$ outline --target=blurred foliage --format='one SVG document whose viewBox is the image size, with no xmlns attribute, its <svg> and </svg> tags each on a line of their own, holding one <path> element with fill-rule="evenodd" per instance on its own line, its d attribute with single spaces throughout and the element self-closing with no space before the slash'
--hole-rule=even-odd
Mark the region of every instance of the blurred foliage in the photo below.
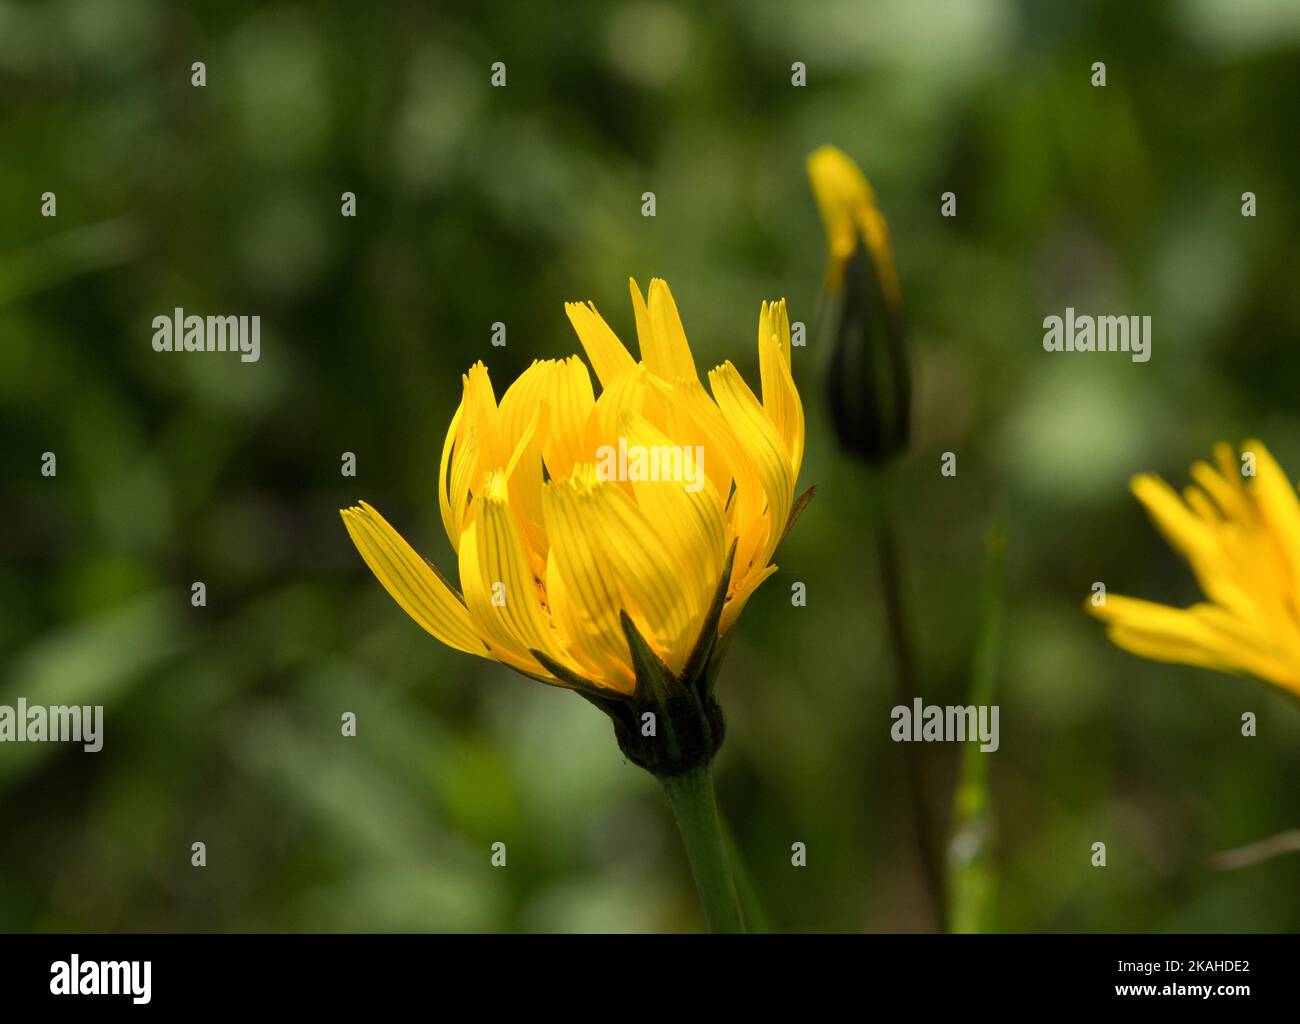
<svg viewBox="0 0 1300 1024">
<path fill-rule="evenodd" d="M 1254 682 L 1140 661 L 1111 648 L 1080 607 L 1090 585 L 1186 604 L 1195 586 L 1125 490 L 1130 474 L 1150 468 L 1178 482 L 1216 440 L 1260 436 L 1300 476 L 1300 290 L 1296 286 L 1300 9 L 1292 0 L 1041 3 L 994 0 L 565 4 L 561 14 L 518 0 L 487 5 L 0 0 L 0 416 L 7 527 L 0 534 L 0 698 L 105 704 L 107 737 L 99 755 L 51 744 L 0 747 L 0 929 L 618 930 L 699 928 L 700 915 L 672 821 L 652 780 L 622 761 L 605 719 L 581 701 L 438 646 L 401 613 L 362 566 L 336 510 L 364 496 L 444 569 L 454 564 L 436 515 L 436 461 L 466 366 L 484 358 L 500 390 L 532 360 L 578 350 L 561 303 L 588 297 L 628 336 L 627 275 L 670 280 L 701 365 L 732 358 L 756 384 L 755 320 L 761 299 L 787 295 L 795 318 L 812 323 L 825 253 L 802 162 L 815 145 L 833 141 L 861 162 L 892 225 L 916 357 L 915 446 L 900 475 L 922 666 L 931 701 L 964 703 L 978 622 L 983 539 L 995 499 L 1007 504 L 1006 607 L 1000 664 L 1001 748 L 989 764 L 999 886 L 993 925 L 1006 930 L 1296 930 L 1300 883 L 1294 855 L 1230 874 L 1210 871 L 1208 855 L 1300 824 L 1300 709 Z M 820 352 L 813 334 L 794 359 L 811 426 L 803 479 L 820 491 L 741 621 L 720 688 L 731 731 L 716 767 L 720 803 L 773 927 L 797 930 L 901 930 L 925 926 L 899 748 L 888 740 L 890 695 L 860 471 L 834 451 L 823 415 Z M 1152 362 L 1043 353 L 1041 320 L 1064 308 L 1153 315 Z M 150 319 L 173 308 L 263 316 L 262 361 L 152 352 Z M 949 806 L 961 751 L 926 747 L 936 809 Z M 940 478 L 939 453 L 958 452 L 958 477 Z M 1240 737 L 1241 712 L 1259 714 L 1259 738 Z M 508 87 L 489 88 L 490 64 L 507 62 Z M 207 582 L 208 607 L 189 606 L 191 581 Z M 939 217 L 939 194 L 957 193 L 958 217 Z M 791 582 L 807 582 L 808 608 L 790 607 Z M 341 452 L 358 454 L 357 479 L 339 476 Z M 507 842 L 509 869 L 489 866 L 494 841 Z M 1109 867 L 1089 866 L 1092 842 L 1107 842 Z M 1094 60 L 1108 63 L 1108 87 L 1089 87 Z M 342 191 L 357 193 L 356 219 L 338 215 Z M 1258 193 L 1258 218 L 1239 216 L 1245 190 Z M 489 347 L 493 322 L 508 324 L 508 347 Z M 657 192 L 657 218 L 639 216 L 644 190 Z M 58 477 L 39 475 L 43 451 L 58 454 Z M 792 842 L 807 843 L 808 867 L 790 867 Z M 340 737 L 342 712 L 357 713 L 357 738 Z M 207 842 L 208 867 L 189 866 L 195 840 Z M 794 60 L 808 65 L 807 88 L 790 87 Z M 57 218 L 39 216 L 44 191 L 57 193 Z M 194 60 L 207 62 L 207 87 L 190 86 Z"/>
</svg>

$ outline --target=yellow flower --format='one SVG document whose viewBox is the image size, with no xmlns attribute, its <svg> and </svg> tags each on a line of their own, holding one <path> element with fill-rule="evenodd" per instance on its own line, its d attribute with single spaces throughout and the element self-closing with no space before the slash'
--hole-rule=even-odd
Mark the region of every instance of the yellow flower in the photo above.
<svg viewBox="0 0 1300 1024">
<path fill-rule="evenodd" d="M 1243 445 L 1240 465 L 1230 445 L 1222 443 L 1213 451 L 1217 467 L 1199 461 L 1190 468 L 1195 485 L 1186 487 L 1181 497 L 1165 482 L 1148 474 L 1135 477 L 1131 488 L 1167 540 L 1187 558 L 1207 601 L 1182 610 L 1134 598 L 1107 596 L 1103 606 L 1087 605 L 1092 614 L 1108 623 L 1108 635 L 1119 646 L 1138 655 L 1162 661 L 1185 663 L 1227 672 L 1248 673 L 1300 695 L 1300 500 L 1282 470 L 1263 444 L 1252 439 Z"/>
<path fill-rule="evenodd" d="M 341 512 L 358 551 L 387 591 L 417 623 L 449 647 L 498 661 L 548 683 L 616 697 L 637 691 L 637 663 L 623 616 L 673 675 L 697 669 L 702 647 L 730 628 L 754 589 L 777 568 L 770 561 L 791 519 L 804 443 L 803 409 L 792 378 L 789 324 L 784 301 L 761 305 L 758 333 L 761 402 L 729 361 L 708 373 L 712 398 L 702 385 L 668 284 L 656 278 L 646 297 L 630 282 L 641 360 L 635 359 L 590 303 L 565 305 L 567 313 L 602 388 L 597 398 L 587 367 L 578 357 L 534 362 L 497 401 L 484 364 L 476 363 L 463 378 L 463 398 L 449 426 L 441 458 L 438 490 L 442 524 L 458 556 L 461 596 L 367 503 Z"/>
<path fill-rule="evenodd" d="M 814 195 L 820 211 L 827 237 L 829 252 L 827 283 L 831 291 L 838 291 L 843 283 L 845 271 L 860 243 L 865 243 L 885 300 L 892 311 L 901 308 L 901 295 L 887 223 L 877 206 L 873 190 L 856 163 L 836 147 L 827 145 L 816 150 L 807 158 L 807 168 Z"/>
</svg>

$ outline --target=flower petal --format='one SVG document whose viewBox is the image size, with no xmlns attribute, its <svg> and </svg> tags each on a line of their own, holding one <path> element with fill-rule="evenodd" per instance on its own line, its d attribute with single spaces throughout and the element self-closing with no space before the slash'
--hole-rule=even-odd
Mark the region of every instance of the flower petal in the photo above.
<svg viewBox="0 0 1300 1024">
<path fill-rule="evenodd" d="M 763 302 L 759 320 L 759 358 L 764 411 L 782 439 L 790 458 L 793 475 L 796 480 L 801 466 L 805 441 L 805 428 L 803 408 L 791 374 L 790 327 L 785 300 L 772 303 Z"/>
<path fill-rule="evenodd" d="M 576 462 L 591 459 L 584 446 L 585 428 L 595 403 L 589 372 L 585 364 L 575 355 L 561 362 L 552 379 L 549 397 L 549 418 L 542 439 L 542 451 L 547 471 L 552 478 L 563 478 L 570 474 Z"/>
<path fill-rule="evenodd" d="M 827 235 L 830 257 L 828 268 L 828 286 L 836 290 L 841 286 L 845 267 L 861 240 L 865 241 L 886 301 L 895 311 L 901 307 L 901 295 L 887 223 L 877 207 L 873 190 L 857 165 L 843 152 L 832 146 L 823 146 L 810 155 L 807 162 L 808 174 Z"/>
<path fill-rule="evenodd" d="M 719 624 L 719 634 L 725 634 L 732 627 L 752 595 L 763 582 L 777 571 L 778 567 L 773 563 L 748 573 L 734 591 L 724 607 Z"/>
<path fill-rule="evenodd" d="M 479 461 L 471 476 L 472 483 L 477 483 L 477 477 L 488 470 L 497 469 L 504 465 L 509 453 L 501 443 L 497 404 L 487 368 L 480 360 L 473 365 L 463 377 L 464 430 L 472 429 L 478 431 L 480 444 Z"/>
<path fill-rule="evenodd" d="M 710 383 L 719 407 L 750 460 L 763 488 L 766 499 L 765 517 L 767 524 L 766 536 L 761 545 L 755 561 L 759 567 L 766 565 L 779 540 L 793 500 L 794 477 L 790 457 L 781 438 L 764 413 L 762 407 L 734 366 L 728 362 L 709 373 Z"/>
<path fill-rule="evenodd" d="M 1249 440 L 1243 446 L 1243 451 L 1255 452 L 1256 460 L 1256 475 L 1249 489 L 1258 507 L 1261 519 L 1276 539 L 1281 555 L 1289 567 L 1293 593 L 1300 593 L 1300 506 L 1295 489 L 1267 448 L 1259 440 Z"/>
<path fill-rule="evenodd" d="M 584 430 L 583 450 L 586 456 L 579 461 L 586 462 L 602 458 L 601 449 L 607 446 L 617 451 L 620 420 L 626 411 L 640 412 L 646 395 L 648 374 L 640 364 L 633 364 L 608 383 L 595 403 Z"/>
<path fill-rule="evenodd" d="M 1293 675 L 1284 662 L 1272 655 L 1258 650 L 1250 639 L 1241 635 L 1234 619 L 1213 606 L 1201 604 L 1188 609 L 1177 609 L 1152 602 L 1110 594 L 1104 607 L 1088 606 L 1091 613 L 1109 624 L 1108 635 L 1117 645 L 1138 655 L 1156 660 L 1188 664 L 1229 672 L 1247 672 L 1279 683 Z"/>
<path fill-rule="evenodd" d="M 680 566 L 670 557 L 659 537 L 659 531 L 618 484 L 598 480 L 595 464 L 578 464 L 571 479 L 573 505 L 601 572 L 605 592 L 620 595 L 618 611 L 625 611 L 635 622 L 640 632 L 674 671 L 681 671 L 694 639 L 692 610 L 678 579 Z M 563 487 L 563 481 L 551 481 L 547 487 Z"/>
<path fill-rule="evenodd" d="M 523 434 L 543 400 L 549 393 L 560 365 L 557 360 L 535 360 L 507 389 L 500 402 L 498 417 L 500 439 L 507 459 L 513 455 Z"/>
<path fill-rule="evenodd" d="M 643 417 L 629 412 L 623 416 L 621 432 L 630 446 L 666 457 L 670 463 L 669 472 L 660 464 L 659 479 L 632 479 L 631 486 L 637 506 L 659 530 L 659 538 L 669 555 L 681 568 L 681 578 L 693 619 L 703 615 L 716 589 L 726 556 L 726 528 L 721 500 L 699 464 L 706 456 L 705 446 L 678 446 Z"/>
<path fill-rule="evenodd" d="M 519 524 L 512 512 L 504 473 L 492 470 L 486 478 L 483 492 L 475 497 L 470 521 L 462 534 L 459 558 L 462 587 L 469 615 L 501 661 L 535 674 L 546 674 L 528 651 L 537 649 L 568 667 L 572 662 L 560 648 L 550 628 L 537 582 L 533 574 Z"/>
<path fill-rule="evenodd" d="M 1203 587 L 1214 587 L 1216 583 L 1225 579 L 1223 554 L 1214 528 L 1188 508 L 1176 491 L 1161 479 L 1149 474 L 1140 474 L 1132 479 L 1130 486 L 1133 493 L 1145 507 L 1152 522 L 1174 548 L 1187 558 Z"/>
<path fill-rule="evenodd" d="M 666 282 L 657 278 L 650 282 L 646 317 L 638 309 L 637 322 L 640 348 L 642 359 L 650 371 L 667 380 L 679 377 L 699 378 L 676 305 Z"/>
<path fill-rule="evenodd" d="M 465 606 L 430 567 L 374 508 L 363 502 L 359 506 L 341 510 L 343 522 L 356 547 L 375 576 L 397 603 L 423 628 L 446 645 L 461 651 L 487 658 L 491 655 L 471 621 Z"/>
<path fill-rule="evenodd" d="M 552 539 L 547 572 L 548 596 L 552 612 L 565 635 L 573 658 L 587 668 L 588 677 L 601 684 L 629 693 L 635 689 L 635 681 L 618 614 L 622 599 L 609 566 L 596 551 L 579 507 L 578 485 L 571 479 L 551 482 L 544 487 L 543 498 L 548 534 Z"/>
<path fill-rule="evenodd" d="M 447 431 L 441 456 L 439 469 L 438 492 L 440 511 L 445 531 L 454 549 L 458 546 L 461 524 L 454 514 L 451 498 L 452 490 L 452 481 L 450 471 L 453 453 L 459 438 L 464 406 L 462 402 L 457 408 Z"/>
<path fill-rule="evenodd" d="M 565 310 L 603 388 L 607 388 L 618 375 L 635 365 L 635 361 L 621 341 L 598 312 L 592 302 L 582 303 L 565 303 Z"/>
</svg>

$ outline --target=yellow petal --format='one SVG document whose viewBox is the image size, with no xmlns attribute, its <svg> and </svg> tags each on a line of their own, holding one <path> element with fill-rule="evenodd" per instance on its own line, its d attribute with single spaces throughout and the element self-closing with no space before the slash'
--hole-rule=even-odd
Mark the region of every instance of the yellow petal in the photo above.
<svg viewBox="0 0 1300 1024">
<path fill-rule="evenodd" d="M 648 301 L 648 332 L 642 333 L 643 319 L 638 311 L 639 341 L 642 359 L 650 371 L 667 380 L 679 377 L 698 377 L 694 362 L 679 315 L 668 285 L 661 279 L 655 278 L 650 283 Z"/>
<path fill-rule="evenodd" d="M 462 377 L 463 397 L 447 434 L 440 463 L 439 502 L 445 532 L 453 546 L 458 549 L 472 490 L 479 484 L 482 474 L 503 464 L 510 452 L 502 449 L 498 409 L 487 369 L 479 361 Z"/>
<path fill-rule="evenodd" d="M 681 568 L 668 554 L 659 536 L 659 530 L 616 483 L 599 481 L 594 463 L 575 466 L 570 492 L 585 534 L 603 571 L 604 589 L 622 596 L 616 611 L 626 611 L 651 646 L 674 671 L 681 671 L 694 640 L 691 608 L 678 578 Z M 547 487 L 564 487 L 564 481 L 551 481 Z M 548 520 L 548 531 L 553 530 L 552 520 Z"/>
<path fill-rule="evenodd" d="M 777 571 L 777 566 L 772 563 L 762 568 L 747 574 L 742 580 L 724 606 L 719 626 L 719 633 L 724 634 L 730 630 L 758 586 Z"/>
<path fill-rule="evenodd" d="M 638 346 L 643 358 L 647 345 L 652 344 L 653 332 L 649 311 L 638 284 L 633 278 L 629 278 L 629 289 L 633 307 L 635 327 L 638 340 Z"/>
<path fill-rule="evenodd" d="M 1194 481 L 1201 486 L 1218 507 L 1224 518 L 1239 521 L 1249 519 L 1252 514 L 1240 484 L 1234 485 L 1234 481 L 1226 479 L 1205 461 L 1198 461 L 1191 466 L 1191 475 Z"/>
<path fill-rule="evenodd" d="M 486 478 L 483 493 L 476 496 L 470 520 L 462 535 L 459 557 L 461 582 L 469 615 L 490 644 L 495 655 L 515 667 L 536 674 L 547 675 L 528 651 L 536 648 L 564 665 L 571 664 L 551 632 L 537 582 L 530 566 L 520 527 L 510 508 L 508 491 L 503 472 L 491 471 Z"/>
<path fill-rule="evenodd" d="M 552 539 L 547 575 L 548 591 L 552 612 L 567 638 L 572 656 L 587 669 L 585 674 L 595 682 L 629 693 L 635 689 L 635 676 L 630 664 L 630 655 L 618 614 L 624 600 L 613 578 L 613 572 L 594 544 L 581 510 L 578 485 L 571 479 L 547 483 L 542 499 L 549 535 Z"/>
<path fill-rule="evenodd" d="M 1300 593 L 1300 505 L 1295 490 L 1267 448 L 1257 440 L 1249 440 L 1243 446 L 1243 450 L 1254 452 L 1256 457 L 1256 475 L 1250 487 L 1262 520 L 1277 540 L 1279 549 L 1290 568 L 1294 593 Z"/>
<path fill-rule="evenodd" d="M 472 624 L 466 608 L 430 567 L 374 508 L 363 502 L 360 506 L 341 510 L 343 522 L 356 547 L 375 576 L 397 603 L 423 628 L 443 643 L 458 650 L 483 657 L 489 657 L 488 649 Z"/>
<path fill-rule="evenodd" d="M 1132 479 L 1131 489 L 1146 508 L 1153 522 L 1173 547 L 1187 559 L 1204 593 L 1222 604 L 1248 612 L 1254 608 L 1253 597 L 1237 581 L 1233 565 L 1221 544 L 1220 531 L 1213 525 L 1194 513 L 1168 484 L 1154 476 L 1143 474 Z"/>
<path fill-rule="evenodd" d="M 896 313 L 901 309 L 901 289 L 898 278 L 889 230 L 884 216 L 876 206 L 873 198 L 869 205 L 857 211 L 858 227 L 865 238 L 885 303 Z"/>
<path fill-rule="evenodd" d="M 659 531 L 659 538 L 669 557 L 681 567 L 680 580 L 693 617 L 702 617 L 716 590 L 726 556 L 726 529 L 721 500 L 698 462 L 706 457 L 704 446 L 678 446 L 643 417 L 628 412 L 623 418 L 621 432 L 630 446 L 635 445 L 650 453 L 671 453 L 667 470 L 661 465 L 658 479 L 632 479 L 631 488 L 638 507 Z"/>
<path fill-rule="evenodd" d="M 451 421 L 445 439 L 440 460 L 438 488 L 439 506 L 444 529 L 453 547 L 458 547 L 461 523 L 453 513 L 451 497 L 452 483 L 450 472 L 453 451 L 458 441 L 459 431 L 463 413 L 463 402 L 458 407 Z"/>
<path fill-rule="evenodd" d="M 1111 594 L 1104 607 L 1088 607 L 1095 616 L 1111 624 L 1108 634 L 1117 645 L 1138 655 L 1162 661 L 1183 663 L 1229 672 L 1246 672 L 1280 683 L 1289 673 L 1288 668 L 1275 656 L 1260 652 L 1254 645 L 1254 638 L 1243 636 L 1232 618 L 1210 605 L 1198 605 L 1186 610 Z"/>
<path fill-rule="evenodd" d="M 1152 521 L 1169 542 L 1197 567 L 1205 567 L 1214 563 L 1218 556 L 1216 540 L 1208 525 L 1191 512 L 1172 488 L 1160 478 L 1147 474 L 1140 474 L 1131 481 L 1131 490 L 1141 503 L 1145 506 Z"/>
<path fill-rule="evenodd" d="M 634 365 L 635 361 L 621 341 L 600 315 L 593 304 L 589 303 L 565 303 L 565 310 L 601 384 L 605 389 L 620 374 Z"/>
<path fill-rule="evenodd" d="M 1233 487 L 1244 500 L 1245 492 L 1242 480 L 1241 466 L 1231 445 L 1221 441 L 1213 448 L 1213 453 L 1216 464 L 1223 480 Z"/>
<path fill-rule="evenodd" d="M 805 440 L 805 426 L 802 405 L 791 374 L 790 333 L 789 321 L 784 299 L 771 304 L 763 303 L 759 320 L 759 358 L 764 411 L 782 439 L 790 459 L 793 476 L 797 479 L 802 460 Z"/>
<path fill-rule="evenodd" d="M 790 457 L 781 438 L 766 417 L 760 404 L 733 365 L 729 362 L 710 372 L 710 383 L 719 407 L 750 460 L 763 488 L 766 499 L 765 517 L 767 524 L 767 532 L 754 562 L 759 567 L 766 565 L 778 541 L 792 505 L 794 480 Z"/>
<path fill-rule="evenodd" d="M 831 256 L 832 286 L 838 286 L 843 268 L 858 244 L 854 207 L 870 197 L 870 187 L 855 164 L 844 153 L 832 146 L 822 146 L 808 157 L 807 166 L 810 181 L 823 223 Z"/>
<path fill-rule="evenodd" d="M 472 489 L 479 483 L 476 475 L 482 462 L 480 457 L 481 435 L 476 428 L 471 427 L 465 430 L 452 455 L 452 467 L 450 483 L 450 526 L 445 522 L 449 539 L 458 548 L 471 498 Z"/>
<path fill-rule="evenodd" d="M 487 368 L 481 361 L 474 364 L 463 377 L 464 429 L 478 432 L 480 446 L 478 462 L 470 476 L 474 484 L 484 472 L 502 467 L 510 454 L 500 440 L 497 405 Z"/>
<path fill-rule="evenodd" d="M 500 440 L 507 458 L 513 455 L 523 434 L 542 402 L 549 394 L 560 365 L 557 360 L 535 360 L 507 389 L 500 402 L 498 418 Z"/>
<path fill-rule="evenodd" d="M 768 537 L 767 498 L 762 479 L 756 470 L 751 455 L 716 402 L 711 399 L 697 380 L 682 378 L 674 386 L 674 392 L 706 443 L 706 469 L 719 494 L 726 494 L 727 546 L 736 541 L 736 552 L 731 583 L 733 594 L 754 566 L 761 568 L 766 560 L 762 558 L 762 549 Z M 718 466 L 725 471 L 718 476 Z"/>
<path fill-rule="evenodd" d="M 1217 533 L 1219 527 L 1222 521 L 1217 507 L 1205 491 L 1198 487 L 1189 485 L 1183 488 L 1182 496 L 1185 503 L 1196 515 Z"/>
<path fill-rule="evenodd" d="M 886 301 L 896 310 L 902 303 L 887 224 L 877 207 L 873 190 L 857 165 L 840 150 L 832 146 L 823 146 L 810 155 L 807 162 L 808 174 L 826 232 L 830 254 L 828 269 L 828 286 L 837 290 L 842 283 L 844 268 L 861 240 L 865 241 Z"/>
<path fill-rule="evenodd" d="M 585 449 L 584 440 L 586 424 L 595 404 L 595 399 L 587 367 L 576 355 L 562 361 L 552 379 L 549 397 L 549 420 L 542 441 L 542 451 L 548 473 L 553 478 L 568 477 L 576 461 L 590 461 L 592 454 Z"/>
<path fill-rule="evenodd" d="M 546 398 L 540 398 L 504 472 L 511 507 L 522 529 L 531 571 L 539 578 L 544 577 L 548 544 L 542 505 L 543 461 L 541 445 L 539 439 L 543 424 L 549 420 L 549 407 Z"/>
<path fill-rule="evenodd" d="M 1131 638 L 1147 638 L 1151 647 L 1161 645 L 1168 653 L 1160 660 L 1179 661 L 1208 665 L 1222 669 L 1229 664 L 1216 649 L 1215 639 L 1211 630 L 1187 611 L 1148 601 L 1111 594 L 1107 596 L 1105 605 L 1099 607 L 1088 603 L 1088 611 L 1097 618 L 1110 624 L 1113 630 L 1121 630 Z"/>
<path fill-rule="evenodd" d="M 639 364 L 633 364 L 608 383 L 595 403 L 584 430 L 583 448 L 587 455 L 581 462 L 600 458 L 600 450 L 606 446 L 617 450 L 620 420 L 627 411 L 641 412 L 646 392 L 646 371 Z"/>
<path fill-rule="evenodd" d="M 642 401 L 639 412 L 643 417 L 674 444 L 690 450 L 702 445 L 705 449 L 704 470 L 716 493 L 725 496 L 731 492 L 732 471 L 727 457 L 710 446 L 710 435 L 700 426 L 693 412 L 689 394 L 694 391 L 709 409 L 712 416 L 724 430 L 728 429 L 720 412 L 704 391 L 697 377 L 682 377 L 670 382 L 646 371 L 644 375 L 645 387 Z"/>
<path fill-rule="evenodd" d="M 1299 637 L 1294 628 L 1277 630 L 1268 620 L 1245 619 L 1216 605 L 1199 604 L 1188 611 L 1215 632 L 1219 648 L 1239 669 L 1294 689 L 1300 681 L 1300 673 L 1296 667 L 1300 662 L 1297 654 Z"/>
<path fill-rule="evenodd" d="M 672 385 L 672 396 L 693 425 L 692 433 L 703 437 L 706 448 L 707 470 L 720 495 L 729 492 L 731 480 L 735 485 L 735 492 L 727 506 L 732 523 L 743 524 L 761 516 L 766 502 L 762 483 L 742 443 L 718 405 L 707 393 L 697 379 L 680 379 Z M 719 464 L 723 469 L 721 477 L 714 474 Z"/>
</svg>

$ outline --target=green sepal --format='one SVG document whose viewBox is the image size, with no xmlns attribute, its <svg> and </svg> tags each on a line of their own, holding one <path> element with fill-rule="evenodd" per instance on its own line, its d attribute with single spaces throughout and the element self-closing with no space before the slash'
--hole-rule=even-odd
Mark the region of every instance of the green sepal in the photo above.
<svg viewBox="0 0 1300 1024">
<path fill-rule="evenodd" d="M 720 668 L 732 635 L 718 632 L 734 572 L 737 544 L 733 542 L 697 637 L 680 674 L 674 672 L 647 641 L 628 612 L 620 610 L 619 616 L 635 677 L 634 691 L 629 694 L 593 684 L 539 651 L 530 652 L 542 667 L 610 718 L 621 750 L 633 763 L 664 779 L 708 766 L 725 738 L 725 720 L 713 692 Z M 784 530 L 788 531 L 812 498 L 815 488 L 808 489 L 793 505 Z M 642 735 L 645 714 L 653 714 L 654 736 Z"/>
<path fill-rule="evenodd" d="M 620 611 L 620 620 L 628 645 L 636 677 L 635 702 L 644 707 L 654 707 L 657 722 L 662 723 L 663 741 L 667 749 L 667 759 L 674 762 L 680 759 L 682 751 L 677 729 L 671 715 L 660 713 L 659 709 L 669 707 L 684 690 L 682 683 L 646 642 L 629 615 L 624 611 Z M 639 711 L 636 716 L 639 721 L 644 711 Z"/>
<path fill-rule="evenodd" d="M 530 649 L 530 653 L 539 664 L 559 680 L 559 684 L 552 680 L 524 673 L 551 685 L 559 685 L 564 688 L 570 688 L 586 696 L 589 695 L 604 698 L 608 696 L 619 696 L 618 692 L 585 679 L 539 650 Z"/>
<path fill-rule="evenodd" d="M 680 682 L 670 668 L 647 643 L 626 611 L 620 611 L 620 620 L 629 649 L 636 678 L 635 696 L 639 699 L 662 701 L 669 699 L 680 686 Z"/>
<path fill-rule="evenodd" d="M 909 445 L 911 410 L 911 375 L 902 307 L 886 300 L 880 273 L 867 247 L 859 241 L 845 269 L 834 329 L 826 384 L 828 415 L 842 449 L 872 465 L 883 465 L 904 452 Z"/>
<path fill-rule="evenodd" d="M 816 485 L 812 485 L 800 495 L 793 503 L 780 539 L 777 545 L 778 549 L 785 540 L 800 517 L 815 495 L 816 491 Z"/>
<path fill-rule="evenodd" d="M 721 707 L 711 696 L 701 691 L 700 680 L 674 674 L 645 639 L 630 616 L 622 611 L 620 616 L 636 678 L 635 690 L 631 695 L 577 691 L 586 699 L 610 716 L 620 748 L 630 761 L 661 778 L 680 775 L 709 765 L 726 735 Z M 643 735 L 643 717 L 653 714 L 654 735 Z"/>
<path fill-rule="evenodd" d="M 683 678 L 689 685 L 697 680 L 708 661 L 717 639 L 717 629 L 725 603 L 730 584 L 738 541 L 733 540 L 719 581 L 699 635 L 684 667 Z"/>
<path fill-rule="evenodd" d="M 719 635 L 716 639 L 698 685 L 703 699 L 711 699 L 714 691 L 720 668 L 730 644 L 733 633 L 728 632 Z"/>
</svg>

